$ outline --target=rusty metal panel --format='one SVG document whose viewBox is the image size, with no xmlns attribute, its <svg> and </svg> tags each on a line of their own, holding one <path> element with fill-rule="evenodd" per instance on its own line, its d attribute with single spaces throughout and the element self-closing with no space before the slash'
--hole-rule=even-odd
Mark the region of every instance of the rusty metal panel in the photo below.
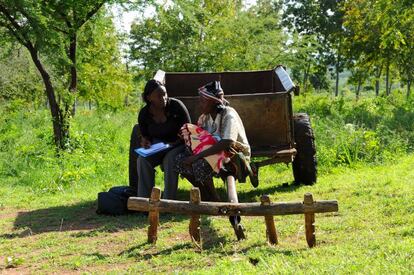
<svg viewBox="0 0 414 275">
<path fill-rule="evenodd" d="M 166 73 L 165 78 L 165 83 L 168 95 L 171 97 L 188 96 L 198 96 L 198 88 L 211 81 L 220 80 L 220 73 Z"/>
<path fill-rule="evenodd" d="M 221 85 L 226 95 L 239 94 L 253 94 L 260 93 L 283 92 L 284 89 L 274 70 L 267 70 L 265 71 L 228 72 L 216 73 L 166 73 L 165 78 L 165 82 L 168 94 L 173 97 L 184 96 L 195 96 L 198 94 L 197 89 L 207 83 L 216 80 L 221 81 Z"/>
<path fill-rule="evenodd" d="M 249 142 L 253 150 L 264 148 L 290 148 L 292 144 L 290 135 L 291 131 L 290 119 L 288 102 L 290 98 L 289 93 L 264 93 L 266 94 L 242 95 L 228 95 L 226 98 L 239 114 L 243 122 Z M 199 115 L 198 109 L 198 96 L 192 97 L 178 97 L 188 108 L 193 122 L 196 123 Z"/>
<path fill-rule="evenodd" d="M 266 71 L 237 72 L 227 72 L 221 74 L 221 85 L 224 91 L 225 95 L 238 94 L 247 94 L 264 93 L 268 93 L 273 92 L 273 83 L 272 78 L 273 70 L 268 70 Z"/>
</svg>

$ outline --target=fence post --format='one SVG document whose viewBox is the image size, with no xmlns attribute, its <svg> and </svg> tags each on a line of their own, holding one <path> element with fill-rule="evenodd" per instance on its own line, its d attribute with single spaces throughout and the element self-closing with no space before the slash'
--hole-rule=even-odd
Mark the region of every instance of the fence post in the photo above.
<svg viewBox="0 0 414 275">
<path fill-rule="evenodd" d="M 200 233 L 200 223 L 201 225 L 200 219 L 200 215 L 191 215 L 191 216 L 189 227 L 189 231 L 191 239 L 199 244 L 201 240 Z M 199 188 L 193 186 L 190 192 L 190 204 L 198 205 L 200 203 L 201 199 L 200 192 Z"/>
<path fill-rule="evenodd" d="M 277 234 L 274 222 L 274 217 L 271 215 L 266 215 L 265 218 L 266 228 L 266 232 L 267 238 L 270 244 L 274 245 L 278 243 Z M 263 206 L 270 205 L 270 199 L 268 195 L 264 195 L 262 196 L 261 197 L 261 205 Z"/>
<path fill-rule="evenodd" d="M 148 242 L 151 243 L 156 243 L 157 239 L 157 230 L 159 222 L 159 213 L 158 209 L 153 211 L 149 211 L 148 219 L 150 224 L 148 228 Z M 150 200 L 149 198 L 149 203 L 151 204 L 160 201 L 161 193 L 161 192 L 160 188 L 156 187 L 155 186 L 152 190 Z"/>
<path fill-rule="evenodd" d="M 315 228 L 315 224 L 314 226 L 315 220 L 315 214 L 313 213 L 306 213 L 305 211 L 305 221 L 306 239 L 309 247 L 311 248 L 315 246 L 316 245 Z M 306 193 L 304 196 L 304 202 L 305 206 L 312 206 L 314 202 L 313 197 L 311 193 Z"/>
</svg>

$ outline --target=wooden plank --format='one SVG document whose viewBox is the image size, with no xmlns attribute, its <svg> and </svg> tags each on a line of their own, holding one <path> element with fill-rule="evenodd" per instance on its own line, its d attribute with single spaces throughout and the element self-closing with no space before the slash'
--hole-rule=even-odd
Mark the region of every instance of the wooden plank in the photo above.
<svg viewBox="0 0 414 275">
<path fill-rule="evenodd" d="M 157 239 L 157 232 L 159 221 L 159 211 L 155 206 L 154 208 L 148 209 L 149 213 L 148 217 L 149 223 L 150 224 L 148 228 L 148 242 L 151 243 L 156 243 Z M 150 205 L 156 204 L 160 202 L 161 192 L 160 188 L 156 187 L 155 186 L 152 190 L 151 197 L 150 199 L 147 199 L 147 204 Z"/>
<path fill-rule="evenodd" d="M 309 247 L 311 248 L 315 246 L 316 245 L 315 228 L 315 224 L 314 226 L 315 220 L 315 214 L 313 213 L 305 213 L 305 221 L 306 239 Z M 313 197 L 311 193 L 306 193 L 304 196 L 304 204 L 307 206 L 311 206 L 314 204 Z"/>
<path fill-rule="evenodd" d="M 266 215 L 265 218 L 266 228 L 266 232 L 267 238 L 270 244 L 275 245 L 278 243 L 277 234 L 274 222 L 274 219 L 272 215 Z M 264 206 L 270 205 L 271 201 L 270 202 L 270 197 L 267 195 L 263 195 L 261 198 L 261 205 Z"/>
<path fill-rule="evenodd" d="M 239 203 L 217 202 L 201 202 L 197 206 L 186 201 L 166 200 L 162 199 L 159 201 L 149 203 L 149 198 L 135 197 L 130 197 L 128 201 L 128 209 L 139 211 L 154 211 L 193 215 L 197 214 L 202 215 L 228 216 L 235 215 L 247 216 L 284 215 L 312 213 L 338 212 L 338 202 L 334 200 L 316 201 L 309 205 L 302 202 L 286 202 L 270 203 L 269 205 L 261 206 L 261 203 Z"/>
<path fill-rule="evenodd" d="M 200 227 L 201 223 L 200 219 L 200 215 L 195 214 L 191 216 L 189 227 L 189 231 L 191 239 L 199 244 L 200 244 L 201 240 L 200 233 Z M 199 188 L 193 186 L 190 192 L 190 203 L 193 205 L 198 205 L 201 201 L 201 197 Z"/>
</svg>

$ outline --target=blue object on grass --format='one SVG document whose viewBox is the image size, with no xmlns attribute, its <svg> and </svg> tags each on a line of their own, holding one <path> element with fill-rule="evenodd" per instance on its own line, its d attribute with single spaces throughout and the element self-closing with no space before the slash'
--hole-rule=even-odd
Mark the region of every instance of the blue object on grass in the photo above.
<svg viewBox="0 0 414 275">
<path fill-rule="evenodd" d="M 164 142 L 160 142 L 158 143 L 152 144 L 151 147 L 147 148 L 141 148 L 143 147 L 134 150 L 137 154 L 143 157 L 145 157 L 150 156 L 154 154 L 165 150 L 171 147 L 170 144 L 162 143 Z"/>
</svg>

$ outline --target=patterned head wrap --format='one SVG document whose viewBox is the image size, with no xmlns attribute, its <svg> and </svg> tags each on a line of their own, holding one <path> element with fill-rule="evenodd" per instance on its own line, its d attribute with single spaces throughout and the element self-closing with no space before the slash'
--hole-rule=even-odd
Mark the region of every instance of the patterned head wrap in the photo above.
<svg viewBox="0 0 414 275">
<path fill-rule="evenodd" d="M 200 97 L 201 96 L 207 99 L 215 102 L 220 105 L 229 105 L 228 101 L 224 99 L 224 93 L 222 87 L 221 89 L 220 81 L 213 81 L 203 86 L 198 89 Z"/>
</svg>

